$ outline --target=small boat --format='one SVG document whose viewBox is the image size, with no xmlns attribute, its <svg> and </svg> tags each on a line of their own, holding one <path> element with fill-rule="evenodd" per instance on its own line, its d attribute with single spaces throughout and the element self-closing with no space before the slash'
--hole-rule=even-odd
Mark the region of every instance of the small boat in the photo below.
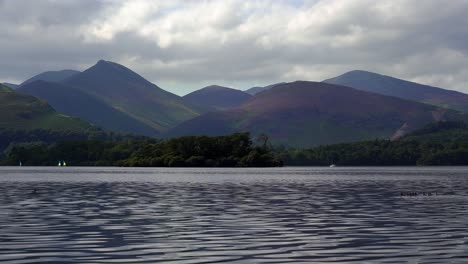
<svg viewBox="0 0 468 264">
<path fill-rule="evenodd" d="M 20 160 L 19 162 L 19 166 L 22 166 L 22 162 Z"/>
<path fill-rule="evenodd" d="M 67 166 L 66 162 L 62 160 L 63 161 L 59 161 L 57 166 Z"/>
<path fill-rule="evenodd" d="M 332 168 L 337 166 L 335 164 L 331 164 L 329 167 Z"/>
</svg>

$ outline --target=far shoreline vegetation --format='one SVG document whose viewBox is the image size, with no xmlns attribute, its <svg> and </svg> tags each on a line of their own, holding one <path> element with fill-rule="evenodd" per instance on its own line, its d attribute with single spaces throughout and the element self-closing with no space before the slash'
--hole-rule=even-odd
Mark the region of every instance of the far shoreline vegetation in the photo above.
<svg viewBox="0 0 468 264">
<path fill-rule="evenodd" d="M 67 165 L 74 166 L 111 166 L 134 167 L 278 167 L 283 165 L 282 161 L 275 154 L 269 144 L 267 136 L 259 136 L 258 140 L 263 140 L 262 144 L 254 145 L 249 133 L 237 133 L 232 135 L 211 137 L 205 136 L 187 136 L 165 140 L 151 139 L 144 139 L 128 137 L 123 140 L 109 140 L 89 139 L 65 141 L 49 144 L 42 142 L 22 143 L 9 146 L 1 164 L 13 166 L 18 165 L 20 161 L 23 166 L 54 166 L 60 161 L 66 161 Z"/>
<path fill-rule="evenodd" d="M 4 151 L 0 159 L 0 165 L 18 166 L 20 161 L 23 166 L 56 166 L 59 160 L 65 160 L 69 166 L 112 166 L 135 167 L 267 167 L 294 166 L 327 166 L 334 164 L 342 166 L 431 166 L 468 165 L 468 125 L 462 122 L 441 122 L 432 124 L 413 132 L 398 140 L 377 139 L 350 143 L 344 143 L 301 149 L 272 146 L 267 135 L 263 134 L 252 140 L 250 133 L 240 133 L 224 136 L 187 136 L 164 140 L 108 133 L 100 131 L 87 134 L 41 130 L 22 131 L 10 130 L 0 130 L 0 142 L 5 142 L 0 147 Z"/>
</svg>

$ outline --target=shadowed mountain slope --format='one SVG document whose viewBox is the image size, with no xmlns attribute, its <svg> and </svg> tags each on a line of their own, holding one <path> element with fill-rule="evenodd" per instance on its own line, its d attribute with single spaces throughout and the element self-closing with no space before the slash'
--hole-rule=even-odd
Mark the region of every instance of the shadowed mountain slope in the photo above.
<svg viewBox="0 0 468 264">
<path fill-rule="evenodd" d="M 130 117 L 105 103 L 101 100 L 80 90 L 62 84 L 42 81 L 36 81 L 22 86 L 18 90 L 18 91 L 35 96 L 48 102 L 53 108 L 62 113 L 82 119 L 108 130 L 126 133 L 133 133 L 145 135 L 156 135 L 157 133 L 154 129 Z"/>
<path fill-rule="evenodd" d="M 467 118 L 454 111 L 424 104 L 357 90 L 348 87 L 317 82 L 311 82 L 297 81 L 276 86 L 271 89 L 258 94 L 238 108 L 225 111 L 219 111 L 206 114 L 183 123 L 170 131 L 169 136 L 192 135 L 221 135 L 236 132 L 248 131 L 256 135 L 263 133 L 268 134 L 274 143 L 300 147 L 356 141 L 365 139 L 398 137 L 422 126 L 435 121 L 450 120 L 462 120 Z"/>
<path fill-rule="evenodd" d="M 454 109 L 465 112 L 468 112 L 468 95 L 463 93 L 430 86 L 407 81 L 388 76 L 378 74 L 370 72 L 356 70 L 344 74 L 337 77 L 325 80 L 324 82 L 334 84 L 348 86 L 357 89 L 376 93 L 386 95 L 398 97 L 404 99 L 411 100 Z"/>
<path fill-rule="evenodd" d="M 84 131 L 93 127 L 89 124 L 76 118 L 75 118 L 57 113 L 48 103 L 35 97 L 18 92 L 2 85 L 0 85 L 0 128 L 17 129 L 44 129 L 61 130 Z"/>
<path fill-rule="evenodd" d="M 212 85 L 193 92 L 186 95 L 182 98 L 194 104 L 219 110 L 226 109 L 238 106 L 245 102 L 252 97 L 251 95 L 242 91 L 230 88 L 214 85 Z"/>
</svg>

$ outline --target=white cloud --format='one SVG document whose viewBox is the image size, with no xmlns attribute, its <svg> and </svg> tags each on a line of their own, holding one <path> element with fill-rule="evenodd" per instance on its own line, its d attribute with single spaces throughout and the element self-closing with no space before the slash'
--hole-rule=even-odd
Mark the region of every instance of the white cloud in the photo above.
<svg viewBox="0 0 468 264">
<path fill-rule="evenodd" d="M 91 42 L 98 41 L 109 41 L 113 39 L 116 34 L 123 32 L 138 30 L 147 20 L 150 16 L 158 13 L 162 5 L 161 3 L 155 1 L 143 0 L 134 0 L 130 1 L 108 2 L 106 8 L 98 16 L 98 17 L 89 24 L 83 26 L 81 30 L 84 36 L 85 41 Z"/>
</svg>

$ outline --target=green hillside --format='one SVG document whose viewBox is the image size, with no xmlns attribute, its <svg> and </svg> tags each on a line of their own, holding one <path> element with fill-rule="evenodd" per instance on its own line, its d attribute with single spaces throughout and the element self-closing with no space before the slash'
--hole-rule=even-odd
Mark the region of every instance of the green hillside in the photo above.
<svg viewBox="0 0 468 264">
<path fill-rule="evenodd" d="M 65 130 L 77 131 L 80 130 L 86 130 L 93 127 L 91 125 L 78 119 L 57 113 L 48 103 L 35 97 L 17 92 L 5 86 L 0 85 L 0 129 L 4 128 L 13 129 L 42 129 Z"/>
<path fill-rule="evenodd" d="M 312 166 L 327 166 L 331 164 L 335 164 L 341 166 L 398 166 L 421 165 L 468 165 L 468 124 L 461 122 L 438 122 L 417 130 L 398 140 L 393 141 L 380 139 L 351 143 L 347 143 L 323 146 L 307 149 L 292 149 L 280 151 L 280 155 L 287 165 Z"/>
<path fill-rule="evenodd" d="M 106 103 L 91 95 L 78 89 L 58 83 L 39 81 L 26 84 L 20 87 L 18 91 L 37 97 L 48 102 L 56 110 L 67 115 L 79 118 L 106 130 L 124 133 L 130 133 L 153 136 L 158 133 L 151 128 L 112 107 Z"/>
</svg>

